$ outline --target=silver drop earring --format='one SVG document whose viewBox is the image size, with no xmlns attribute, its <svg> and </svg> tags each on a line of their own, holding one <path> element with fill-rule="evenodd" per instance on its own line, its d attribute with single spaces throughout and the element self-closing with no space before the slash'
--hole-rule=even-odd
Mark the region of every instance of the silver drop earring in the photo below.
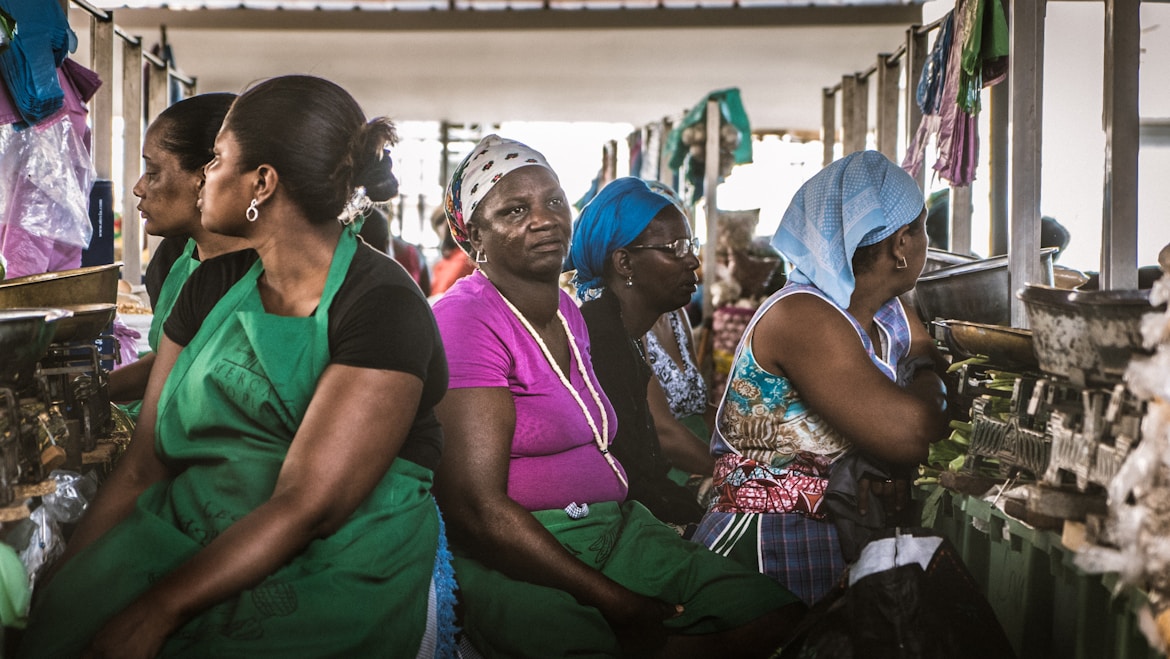
<svg viewBox="0 0 1170 659">
<path fill-rule="evenodd" d="M 250 222 L 256 222 L 259 216 L 258 205 L 258 200 L 254 197 L 250 203 L 248 208 L 245 213 L 246 219 Z"/>
</svg>

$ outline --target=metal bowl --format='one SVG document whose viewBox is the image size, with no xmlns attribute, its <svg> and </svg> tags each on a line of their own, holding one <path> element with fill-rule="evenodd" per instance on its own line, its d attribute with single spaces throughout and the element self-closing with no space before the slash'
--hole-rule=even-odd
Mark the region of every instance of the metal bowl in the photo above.
<svg viewBox="0 0 1170 659">
<path fill-rule="evenodd" d="M 954 319 L 990 325 L 1011 325 L 1011 287 L 1008 256 L 1004 255 L 941 268 L 919 277 L 915 290 L 920 316 L 926 319 Z M 1037 283 L 1051 286 L 1053 282 L 1052 258 L 1057 249 L 1045 248 L 1039 254 L 1042 281 Z"/>
<path fill-rule="evenodd" d="M 923 273 L 932 272 L 945 267 L 963 264 L 978 260 L 978 257 L 941 250 L 934 248 L 928 248 Z M 918 301 L 915 289 L 911 289 L 900 296 L 907 309 L 911 309 L 918 313 L 920 320 L 928 324 L 932 319 L 925 316 Z"/>
<path fill-rule="evenodd" d="M 970 358 L 980 354 L 987 357 L 990 363 L 998 366 L 1009 367 L 1019 366 L 1028 367 L 1036 367 L 1038 362 L 1034 349 L 1034 334 L 1029 330 L 953 320 L 937 321 L 944 328 L 947 346 L 954 353 L 962 358 Z"/>
<path fill-rule="evenodd" d="M 89 304 L 68 305 L 63 308 L 72 312 L 72 316 L 58 321 L 53 343 L 62 343 L 86 341 L 93 341 L 108 327 L 115 317 L 117 310 L 117 304 L 97 303 Z"/>
<path fill-rule="evenodd" d="M 1148 353 L 1143 347 L 1140 328 L 1142 317 L 1156 309 L 1150 305 L 1148 289 L 1130 290 L 1077 291 L 1070 296 L 1072 302 L 1081 308 L 1087 324 L 1090 341 L 1097 354 L 1099 371 L 1107 378 L 1115 379 L 1123 375 L 1133 353 Z"/>
<path fill-rule="evenodd" d="M 0 362 L 0 383 L 18 388 L 28 384 L 25 380 L 28 376 L 28 372 L 44 354 L 49 344 L 53 340 L 58 321 L 70 316 L 72 312 L 57 308 L 17 308 L 0 310 L 0 354 L 3 358 Z"/>
<path fill-rule="evenodd" d="M 1091 378 L 1098 370 L 1098 353 L 1091 341 L 1088 321 L 1081 306 L 1072 301 L 1073 292 L 1048 286 L 1028 285 L 1018 291 L 1017 296 L 1023 301 L 1028 320 L 1033 332 L 1036 353 L 1041 369 L 1048 373 L 1082 383 Z"/>
<path fill-rule="evenodd" d="M 122 263 L 108 264 L 26 276 L 0 281 L 0 308 L 27 307 L 60 307 L 69 305 L 103 303 L 116 304 L 118 283 Z"/>
</svg>

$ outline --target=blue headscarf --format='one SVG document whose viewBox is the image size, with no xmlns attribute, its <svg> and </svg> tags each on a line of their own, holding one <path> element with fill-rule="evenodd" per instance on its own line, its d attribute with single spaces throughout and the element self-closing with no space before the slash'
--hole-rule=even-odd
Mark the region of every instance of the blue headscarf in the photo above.
<svg viewBox="0 0 1170 659">
<path fill-rule="evenodd" d="M 878 243 L 916 219 L 924 208 L 923 193 L 914 179 L 880 152 L 870 150 L 856 152 L 832 163 L 816 174 L 797 191 L 772 239 L 772 244 L 794 266 L 788 280 L 816 286 L 841 308 L 848 308 L 855 283 L 851 260 L 857 248 Z"/>
<path fill-rule="evenodd" d="M 673 203 L 670 198 L 652 189 L 643 181 L 635 177 L 623 177 L 610 182 L 582 211 L 573 228 L 571 244 L 565 266 L 566 270 L 576 269 L 575 281 L 578 298 L 584 300 L 597 295 L 604 286 L 603 276 L 605 262 L 613 251 L 629 244 L 642 233 L 660 211 Z"/>
</svg>

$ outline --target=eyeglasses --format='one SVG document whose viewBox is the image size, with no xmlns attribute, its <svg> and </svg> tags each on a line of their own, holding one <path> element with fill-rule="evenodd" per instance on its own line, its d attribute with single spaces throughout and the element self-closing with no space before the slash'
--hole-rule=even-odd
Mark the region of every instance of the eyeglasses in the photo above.
<svg viewBox="0 0 1170 659">
<path fill-rule="evenodd" d="M 694 238 L 680 238 L 670 243 L 662 244 L 648 244 L 627 246 L 626 249 L 650 249 L 670 252 L 677 258 L 682 259 L 690 255 L 698 257 L 700 250 L 700 244 L 698 240 Z"/>
</svg>

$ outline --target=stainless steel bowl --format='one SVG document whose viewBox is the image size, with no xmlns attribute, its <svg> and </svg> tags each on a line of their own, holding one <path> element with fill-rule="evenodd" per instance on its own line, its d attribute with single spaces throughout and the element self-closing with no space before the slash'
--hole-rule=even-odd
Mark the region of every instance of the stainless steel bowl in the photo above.
<svg viewBox="0 0 1170 659">
<path fill-rule="evenodd" d="M 1071 294 L 1071 301 L 1081 308 L 1087 324 L 1090 341 L 1096 351 L 1100 373 L 1107 378 L 1116 379 L 1123 375 L 1132 355 L 1136 353 L 1147 353 L 1143 346 L 1140 328 L 1142 317 L 1156 309 L 1150 305 L 1148 289 L 1131 290 L 1078 291 Z"/>
<path fill-rule="evenodd" d="M 1028 285 L 1017 292 L 1017 296 L 1023 301 L 1028 320 L 1033 332 L 1034 346 L 1040 367 L 1047 373 L 1082 383 L 1091 378 L 1098 370 L 1098 359 L 1097 352 L 1091 341 L 1088 323 L 1082 308 L 1073 302 L 1071 291 L 1047 286 Z"/>
<path fill-rule="evenodd" d="M 1011 285 L 1008 267 L 1008 257 L 1004 255 L 941 268 L 922 275 L 918 280 L 915 290 L 920 316 L 928 320 L 940 319 L 965 321 L 985 324 L 1006 326 L 1011 324 Z M 1052 258 L 1056 248 L 1044 248 L 1039 254 L 1042 281 L 1033 283 L 1051 286 L 1053 282 Z"/>
<path fill-rule="evenodd" d="M 68 305 L 62 308 L 72 312 L 71 317 L 60 320 L 53 339 L 54 343 L 93 341 L 108 327 L 115 317 L 117 310 L 117 304 L 96 303 L 88 304 Z"/>
<path fill-rule="evenodd" d="M 16 309 L 0 309 L 0 355 L 4 355 L 0 362 L 0 383 L 17 388 L 28 385 L 24 380 L 28 375 L 28 371 L 43 356 L 54 335 L 59 320 L 70 317 L 71 312 L 57 308 L 18 308 Z"/>
</svg>

